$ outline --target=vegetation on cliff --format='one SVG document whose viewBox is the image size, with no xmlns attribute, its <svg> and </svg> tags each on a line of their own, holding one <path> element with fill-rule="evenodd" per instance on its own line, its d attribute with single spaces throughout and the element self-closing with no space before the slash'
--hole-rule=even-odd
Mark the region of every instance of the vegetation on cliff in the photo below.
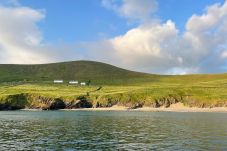
<svg viewBox="0 0 227 151">
<path fill-rule="evenodd" d="M 25 66 L 21 65 L 0 65 L 0 76 L 2 81 L 0 85 L 0 110 L 7 109 L 35 108 L 46 109 L 59 109 L 66 108 L 70 109 L 75 108 L 98 107 L 110 107 L 114 105 L 123 105 L 132 108 L 136 108 L 144 106 L 157 107 L 163 106 L 168 107 L 172 104 L 179 102 L 181 102 L 188 106 L 205 107 L 214 107 L 227 106 L 227 74 L 199 75 L 166 76 L 158 75 L 153 75 L 129 71 L 105 64 L 93 62 L 81 61 L 77 62 L 43 65 L 30 65 Z M 68 83 L 60 84 L 53 84 L 53 79 L 74 80 L 84 81 L 87 80 L 91 80 L 91 86 L 83 86 L 69 85 Z"/>
</svg>

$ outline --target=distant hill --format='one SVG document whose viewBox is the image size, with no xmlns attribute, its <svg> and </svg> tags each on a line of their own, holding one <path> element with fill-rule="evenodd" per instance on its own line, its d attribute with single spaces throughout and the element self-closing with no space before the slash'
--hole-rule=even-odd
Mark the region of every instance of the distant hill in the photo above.
<svg viewBox="0 0 227 151">
<path fill-rule="evenodd" d="M 90 61 L 74 61 L 72 62 L 54 63 L 50 64 L 32 65 L 0 65 L 0 110 L 7 108 L 8 110 L 8 105 L 17 108 L 24 108 L 25 106 L 38 108 L 46 105 L 39 102 L 41 97 L 45 100 L 53 100 L 61 98 L 65 102 L 86 97 L 91 101 L 93 105 L 101 107 L 109 107 L 109 105 L 119 104 L 125 106 L 129 106 L 133 108 L 144 106 L 154 106 L 152 107 L 168 106 L 172 103 L 180 102 L 191 107 L 227 107 L 227 74 L 205 74 L 183 75 L 159 75 L 136 72 L 127 70 L 103 63 Z M 70 80 L 77 80 L 80 82 L 86 82 L 90 80 L 92 86 L 82 87 L 67 86 L 66 83 Z M 53 84 L 53 80 L 64 80 L 65 84 Z M 93 91 L 98 89 L 101 91 Z"/>
<path fill-rule="evenodd" d="M 34 81 L 41 82 L 52 81 L 55 79 L 60 79 L 68 81 L 69 80 L 73 80 L 86 81 L 90 80 L 94 83 L 111 84 L 123 83 L 121 84 L 132 82 L 132 83 L 141 82 L 146 82 L 147 80 L 151 81 L 154 80 L 158 80 L 159 76 L 155 75 L 137 72 L 127 70 L 103 63 L 91 61 L 73 61 L 71 62 L 53 63 L 49 64 L 29 65 L 22 65 L 4 64 L 0 65 L 0 82 L 19 81 Z"/>
</svg>

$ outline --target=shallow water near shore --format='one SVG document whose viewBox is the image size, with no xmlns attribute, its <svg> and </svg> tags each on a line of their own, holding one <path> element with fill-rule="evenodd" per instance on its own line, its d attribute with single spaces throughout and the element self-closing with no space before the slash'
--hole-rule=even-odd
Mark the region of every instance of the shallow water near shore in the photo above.
<svg viewBox="0 0 227 151">
<path fill-rule="evenodd" d="M 35 112 L 29 111 L 2 111 L 0 114 L 0 149 L 3 150 L 83 150 L 227 150 L 227 113 L 186 113 L 164 112 L 154 112 L 100 111 L 39 111 Z"/>
</svg>

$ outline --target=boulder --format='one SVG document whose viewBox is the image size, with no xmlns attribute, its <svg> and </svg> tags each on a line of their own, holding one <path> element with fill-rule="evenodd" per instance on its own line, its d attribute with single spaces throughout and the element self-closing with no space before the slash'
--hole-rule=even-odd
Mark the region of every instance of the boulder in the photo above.
<svg viewBox="0 0 227 151">
<path fill-rule="evenodd" d="M 0 110 L 16 110 L 23 109 L 23 107 L 11 105 L 9 104 L 0 104 Z"/>
<path fill-rule="evenodd" d="M 63 100 L 59 99 L 58 97 L 57 99 L 53 99 L 55 100 L 51 102 L 49 109 L 52 110 L 64 109 L 66 106 Z"/>
<path fill-rule="evenodd" d="M 135 104 L 128 109 L 133 109 L 142 108 L 143 106 L 143 104 L 141 103 L 137 103 Z"/>
<path fill-rule="evenodd" d="M 89 101 L 84 97 L 78 97 L 77 100 L 75 100 L 67 104 L 66 108 L 68 109 L 72 109 L 85 108 L 92 108 L 92 106 L 93 106 L 91 102 Z"/>
</svg>

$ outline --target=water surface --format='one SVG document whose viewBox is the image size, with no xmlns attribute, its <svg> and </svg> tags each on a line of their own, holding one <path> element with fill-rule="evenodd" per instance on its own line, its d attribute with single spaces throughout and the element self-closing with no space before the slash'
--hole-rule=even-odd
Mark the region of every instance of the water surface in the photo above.
<svg viewBox="0 0 227 151">
<path fill-rule="evenodd" d="M 227 150 L 227 113 L 190 113 L 148 112 L 104 111 L 42 111 L 38 112 L 24 111 L 5 111 L 0 113 L 0 149 L 3 150 Z"/>
</svg>

